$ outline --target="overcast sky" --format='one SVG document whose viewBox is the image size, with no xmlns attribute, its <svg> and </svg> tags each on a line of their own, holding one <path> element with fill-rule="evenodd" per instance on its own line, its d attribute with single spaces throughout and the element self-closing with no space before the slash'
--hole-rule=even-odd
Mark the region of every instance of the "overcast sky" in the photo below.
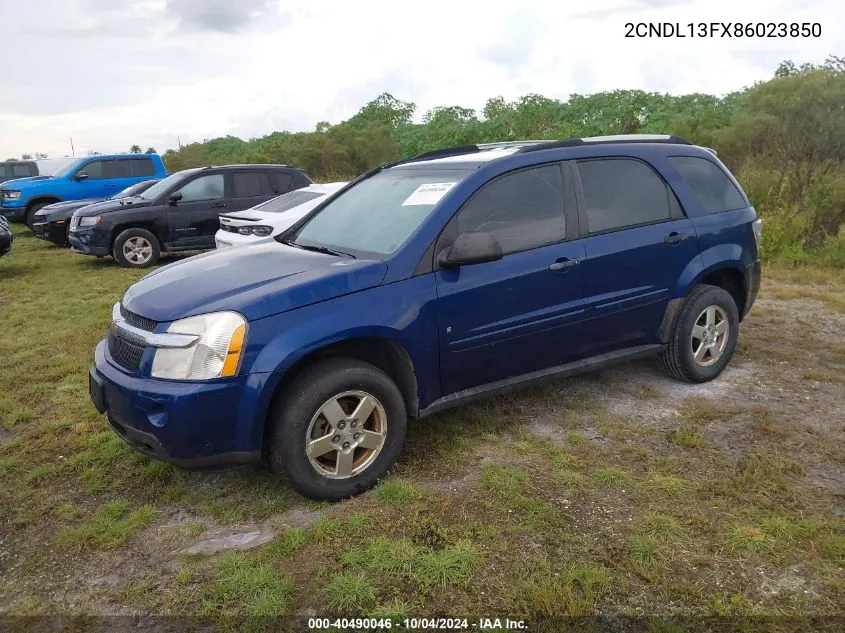
<svg viewBox="0 0 845 633">
<path fill-rule="evenodd" d="M 0 0 L 3 55 L 0 95 L 0 159 L 38 151 L 54 156 L 69 155 L 71 135 L 78 155 L 90 151 L 126 151 L 133 143 L 162 150 L 184 143 L 229 134 L 249 138 L 280 130 L 310 130 L 321 120 L 337 122 L 354 114 L 364 103 L 384 91 L 418 104 L 418 118 L 433 105 L 458 105 L 480 109 L 488 98 L 499 95 L 511 100 L 529 92 L 557 98 L 619 88 L 677 93 L 700 92 L 723 94 L 770 77 L 781 59 L 820 62 L 830 54 L 845 54 L 845 11 L 842 0 L 590 0 L 585 2 L 532 0 L 429 0 L 415 3 L 387 0 Z M 820 38 L 755 39 L 625 39 L 625 22 L 819 22 L 823 31 Z"/>
</svg>

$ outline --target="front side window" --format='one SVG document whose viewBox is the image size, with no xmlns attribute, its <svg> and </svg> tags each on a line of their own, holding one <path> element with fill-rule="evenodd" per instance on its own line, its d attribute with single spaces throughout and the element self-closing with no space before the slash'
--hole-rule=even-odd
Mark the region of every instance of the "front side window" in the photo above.
<svg viewBox="0 0 845 633">
<path fill-rule="evenodd" d="M 224 197 L 224 178 L 223 174 L 212 174 L 202 176 L 191 181 L 178 190 L 182 195 L 180 202 L 188 202 L 219 199 Z"/>
<path fill-rule="evenodd" d="M 560 167 L 555 164 L 520 171 L 502 176 L 483 186 L 457 214 L 457 234 L 469 232 L 489 232 L 500 244 L 504 254 L 531 249 L 561 241 L 565 238 L 563 203 L 563 185 Z"/>
<path fill-rule="evenodd" d="M 174 173 L 168 176 L 141 193 L 140 197 L 150 201 L 154 201 L 162 195 L 178 186 L 178 184 L 186 180 L 196 173 L 201 168 L 194 168 Z"/>
<path fill-rule="evenodd" d="M 428 217 L 434 208 L 447 193 L 471 172 L 464 169 L 396 168 L 386 170 L 359 182 L 336 197 L 305 223 L 289 241 L 292 245 L 309 246 L 323 246 L 347 252 L 359 252 L 386 256 L 397 250 Z"/>
<path fill-rule="evenodd" d="M 77 172 L 77 174 L 86 174 L 89 180 L 104 179 L 104 161 L 100 160 L 92 160 L 82 166 Z"/>
<path fill-rule="evenodd" d="M 7 175 L 7 171 L 6 166 L 2 165 L 0 165 L 0 178 L 8 176 Z"/>
<path fill-rule="evenodd" d="M 735 185 L 719 167 L 710 161 L 702 158 L 683 156 L 675 156 L 668 159 L 693 191 L 699 201 L 708 213 L 718 213 L 724 211 L 740 209 L 746 206 L 745 201 Z"/>
<path fill-rule="evenodd" d="M 590 233 L 603 232 L 633 226 L 669 220 L 673 216 L 672 209 L 678 206 L 672 192 L 652 168 L 639 160 L 619 158 L 600 159 L 578 160 L 577 167 L 583 190 L 588 229 Z"/>
</svg>

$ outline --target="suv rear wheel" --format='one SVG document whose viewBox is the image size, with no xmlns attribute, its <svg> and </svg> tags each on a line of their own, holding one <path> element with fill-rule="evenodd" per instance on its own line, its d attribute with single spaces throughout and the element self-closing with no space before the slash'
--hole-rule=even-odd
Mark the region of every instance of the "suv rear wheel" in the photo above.
<svg viewBox="0 0 845 633">
<path fill-rule="evenodd" d="M 711 380 L 722 372 L 732 357 L 737 343 L 739 325 L 738 310 L 733 298 L 728 292 L 716 286 L 698 285 L 691 292 L 685 301 L 668 346 L 661 356 L 664 368 L 671 377 L 690 382 L 703 382 Z"/>
<path fill-rule="evenodd" d="M 294 488 L 302 494 L 316 499 L 335 500 L 359 494 L 372 486 L 391 468 L 403 446 L 407 424 L 407 414 L 403 398 L 395 383 L 377 367 L 351 358 L 335 358 L 319 362 L 303 371 L 279 396 L 269 418 L 268 456 L 271 469 L 285 474 Z"/>
<path fill-rule="evenodd" d="M 121 232 L 115 240 L 112 251 L 113 257 L 121 266 L 135 268 L 143 268 L 153 265 L 158 262 L 160 255 L 160 247 L 157 238 L 150 232 L 144 229 L 136 228 L 130 228 Z"/>
</svg>

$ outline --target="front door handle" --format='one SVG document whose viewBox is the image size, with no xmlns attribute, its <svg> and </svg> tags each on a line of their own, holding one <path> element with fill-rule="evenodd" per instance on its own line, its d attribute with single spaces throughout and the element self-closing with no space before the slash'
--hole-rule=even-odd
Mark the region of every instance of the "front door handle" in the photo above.
<svg viewBox="0 0 845 633">
<path fill-rule="evenodd" d="M 216 202 L 211 205 L 214 208 L 224 208 L 228 205 L 224 202 Z"/>
<path fill-rule="evenodd" d="M 558 260 L 554 262 L 548 267 L 550 271 L 558 271 L 565 270 L 580 264 L 580 260 L 575 258 L 571 259 L 566 259 Z"/>
<path fill-rule="evenodd" d="M 675 245 L 682 241 L 688 239 L 689 235 L 676 232 L 673 232 L 668 235 L 664 237 L 664 243 Z"/>
</svg>

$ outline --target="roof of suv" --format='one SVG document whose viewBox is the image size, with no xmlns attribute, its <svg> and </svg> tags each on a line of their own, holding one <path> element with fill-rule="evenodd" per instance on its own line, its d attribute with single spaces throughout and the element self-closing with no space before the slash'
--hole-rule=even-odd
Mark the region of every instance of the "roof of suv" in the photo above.
<svg viewBox="0 0 845 633">
<path fill-rule="evenodd" d="M 458 164 L 469 166 L 476 166 L 515 154 L 544 150 L 595 145 L 634 144 L 661 144 L 695 146 L 689 141 L 680 136 L 659 134 L 631 134 L 588 137 L 559 140 L 523 140 L 460 146 L 427 152 L 406 160 L 388 166 L 393 166 L 419 164 L 448 166 Z M 702 148 L 714 154 L 717 152 L 709 148 Z"/>
</svg>

